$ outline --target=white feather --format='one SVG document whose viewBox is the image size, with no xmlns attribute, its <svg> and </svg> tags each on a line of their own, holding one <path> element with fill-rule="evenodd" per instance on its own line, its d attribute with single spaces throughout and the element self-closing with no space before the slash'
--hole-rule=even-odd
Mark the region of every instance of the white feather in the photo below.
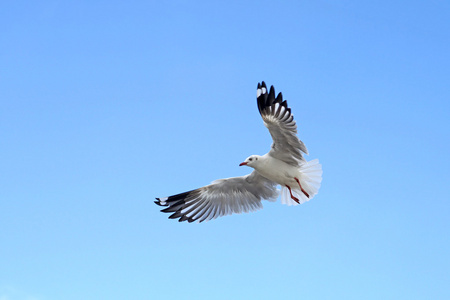
<svg viewBox="0 0 450 300">
<path fill-rule="evenodd" d="M 322 167 L 318 159 L 315 159 L 310 161 L 303 164 L 299 169 L 300 175 L 299 179 L 303 189 L 309 194 L 309 198 L 302 192 L 298 186 L 292 185 L 291 189 L 293 196 L 299 199 L 300 205 L 310 200 L 317 194 L 321 184 L 322 178 Z M 290 193 L 287 187 L 282 186 L 281 195 L 281 203 L 289 206 L 294 205 L 299 205 L 291 198 Z"/>
</svg>

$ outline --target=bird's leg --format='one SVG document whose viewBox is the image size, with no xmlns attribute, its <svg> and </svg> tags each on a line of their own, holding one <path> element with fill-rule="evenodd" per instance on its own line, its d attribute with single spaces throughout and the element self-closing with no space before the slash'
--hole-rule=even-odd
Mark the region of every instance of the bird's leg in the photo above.
<svg viewBox="0 0 450 300">
<path fill-rule="evenodd" d="M 294 178 L 297 182 L 299 185 L 301 190 L 307 197 L 308 198 L 309 198 L 309 194 L 303 189 L 298 178 L 294 177 Z"/>
<path fill-rule="evenodd" d="M 294 196 L 293 195 L 291 189 L 287 184 L 286 186 L 288 189 L 290 193 L 290 195 L 293 200 L 299 204 L 300 204 L 299 199 Z"/>
</svg>

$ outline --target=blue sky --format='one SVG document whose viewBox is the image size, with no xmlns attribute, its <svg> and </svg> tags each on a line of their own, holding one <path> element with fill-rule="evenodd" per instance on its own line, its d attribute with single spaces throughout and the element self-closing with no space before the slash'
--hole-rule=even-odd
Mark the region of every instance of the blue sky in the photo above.
<svg viewBox="0 0 450 300">
<path fill-rule="evenodd" d="M 0 300 L 119 299 L 449 299 L 450 265 L 449 213 L 450 45 L 450 2 L 446 1 L 173 1 L 52 1 L 7 1 L 0 4 Z M 312 201 L 293 208 L 276 203 L 264 203 L 264 209 L 255 213 L 229 216 L 200 224 L 179 223 L 168 219 L 153 202 L 154 197 L 166 196 L 200 187 L 216 179 L 247 174 L 252 170 L 237 165 L 251 154 L 265 154 L 272 143 L 256 109 L 256 84 L 263 80 L 285 95 L 297 121 L 300 136 L 310 151 L 309 159 L 319 158 L 324 168 L 322 188 Z"/>
</svg>

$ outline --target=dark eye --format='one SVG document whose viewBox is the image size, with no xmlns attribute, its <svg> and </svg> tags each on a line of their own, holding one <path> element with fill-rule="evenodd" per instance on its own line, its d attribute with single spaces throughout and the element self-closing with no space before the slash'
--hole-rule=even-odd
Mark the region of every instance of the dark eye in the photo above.
<svg viewBox="0 0 450 300">
<path fill-rule="evenodd" d="M 252 158 L 250 158 L 249 161 L 252 161 Z"/>
<path fill-rule="evenodd" d="M 258 158 L 255 158 L 255 160 L 258 160 Z"/>
</svg>

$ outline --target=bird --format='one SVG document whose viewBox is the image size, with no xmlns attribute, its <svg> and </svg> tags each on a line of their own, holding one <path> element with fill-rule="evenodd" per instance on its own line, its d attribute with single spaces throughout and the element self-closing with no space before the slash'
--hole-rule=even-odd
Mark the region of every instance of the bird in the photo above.
<svg viewBox="0 0 450 300">
<path fill-rule="evenodd" d="M 265 81 L 257 84 L 257 106 L 264 124 L 268 129 L 273 141 L 270 151 L 263 155 L 252 155 L 245 159 L 239 166 L 246 166 L 254 169 L 249 175 L 215 180 L 210 184 L 200 188 L 167 197 L 156 198 L 156 204 L 165 208 L 160 212 L 171 213 L 168 219 L 176 219 L 180 222 L 186 221 L 199 223 L 227 215 L 251 212 L 262 209 L 262 200 L 273 202 L 281 195 L 281 203 L 289 206 L 301 204 L 312 199 L 318 192 L 322 179 L 322 166 L 317 158 L 307 162 L 303 155 L 308 153 L 306 146 L 297 136 L 297 126 L 290 108 L 280 92 L 275 98 L 275 89 L 272 85 L 268 91 Z"/>
</svg>

